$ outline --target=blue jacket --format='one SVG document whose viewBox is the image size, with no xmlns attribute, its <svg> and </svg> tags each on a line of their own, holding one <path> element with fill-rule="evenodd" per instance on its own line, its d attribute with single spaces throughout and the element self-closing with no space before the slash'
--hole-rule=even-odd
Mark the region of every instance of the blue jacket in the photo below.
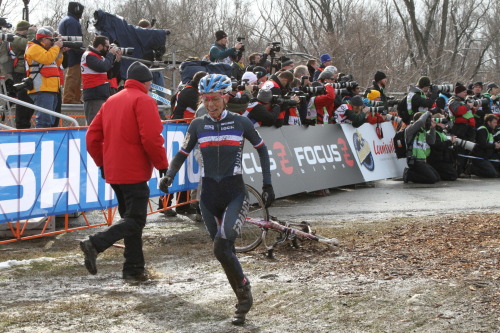
<svg viewBox="0 0 500 333">
<path fill-rule="evenodd" d="M 83 36 L 81 25 L 78 18 L 74 14 L 68 13 L 67 16 L 62 19 L 59 24 L 58 30 L 61 36 Z M 82 50 L 76 50 L 72 49 L 65 52 L 65 57 L 67 57 L 67 68 L 78 64 L 79 66 L 81 59 L 81 57 L 84 51 Z"/>
</svg>

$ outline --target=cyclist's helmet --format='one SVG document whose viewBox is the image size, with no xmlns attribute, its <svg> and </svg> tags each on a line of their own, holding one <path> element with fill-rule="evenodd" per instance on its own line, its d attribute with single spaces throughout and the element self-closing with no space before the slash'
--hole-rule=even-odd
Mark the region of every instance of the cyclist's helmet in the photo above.
<svg viewBox="0 0 500 333">
<path fill-rule="evenodd" d="M 226 93 L 231 92 L 232 88 L 232 83 L 229 77 L 225 75 L 221 74 L 209 74 L 201 79 L 199 83 L 199 90 L 200 94 L 203 94 L 217 92 L 221 92 Z"/>
</svg>

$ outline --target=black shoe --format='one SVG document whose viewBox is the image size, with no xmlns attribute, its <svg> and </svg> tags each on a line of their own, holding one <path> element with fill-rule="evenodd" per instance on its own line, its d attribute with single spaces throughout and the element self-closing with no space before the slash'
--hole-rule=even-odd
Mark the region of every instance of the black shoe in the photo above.
<svg viewBox="0 0 500 333">
<path fill-rule="evenodd" d="M 144 273 L 134 274 L 123 273 L 122 278 L 128 283 L 134 283 L 145 282 L 149 280 L 149 274 L 146 272 L 142 272 Z"/>
<path fill-rule="evenodd" d="M 167 209 L 167 210 L 160 212 L 163 214 L 167 217 L 173 217 L 177 216 L 176 210 L 175 212 L 173 209 Z"/>
<path fill-rule="evenodd" d="M 97 274 L 96 258 L 97 258 L 98 253 L 94 246 L 93 245 L 90 240 L 80 241 L 80 247 L 84 254 L 84 259 L 85 266 L 89 273 L 93 275 Z"/>
<path fill-rule="evenodd" d="M 403 180 L 405 184 L 408 183 L 408 172 L 409 168 L 406 167 L 404 170 L 403 175 Z"/>
<path fill-rule="evenodd" d="M 245 285 L 236 289 L 236 295 L 238 300 L 238 304 L 236 306 L 237 309 L 233 318 L 232 323 L 234 325 L 242 325 L 245 323 L 246 315 L 252 307 L 253 303 L 253 299 L 251 291 L 250 283 L 248 279 Z"/>
</svg>

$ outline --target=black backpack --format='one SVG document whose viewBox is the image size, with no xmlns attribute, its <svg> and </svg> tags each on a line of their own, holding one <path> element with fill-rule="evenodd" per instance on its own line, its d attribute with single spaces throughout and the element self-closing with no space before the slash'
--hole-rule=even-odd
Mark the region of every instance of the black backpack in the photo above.
<svg viewBox="0 0 500 333">
<path fill-rule="evenodd" d="M 406 125 L 409 125 L 412 119 L 412 115 L 409 114 L 407 106 L 407 95 L 404 95 L 404 96 L 399 102 L 397 105 L 397 111 L 398 115 Z"/>
<path fill-rule="evenodd" d="M 411 146 L 418 132 L 414 134 L 413 138 L 411 139 L 409 144 L 407 146 L 406 141 L 406 129 L 402 129 L 396 133 L 393 139 L 393 143 L 395 150 L 396 155 L 398 159 L 405 158 L 411 156 L 412 152 Z"/>
</svg>

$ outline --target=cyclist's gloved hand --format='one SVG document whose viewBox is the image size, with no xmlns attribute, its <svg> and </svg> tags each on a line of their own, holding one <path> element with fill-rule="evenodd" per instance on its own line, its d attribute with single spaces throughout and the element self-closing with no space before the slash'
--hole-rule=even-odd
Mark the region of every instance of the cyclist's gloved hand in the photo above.
<svg viewBox="0 0 500 333">
<path fill-rule="evenodd" d="M 102 178 L 105 179 L 104 168 L 102 165 L 101 167 L 99 167 L 101 175 Z"/>
<path fill-rule="evenodd" d="M 275 198 L 275 194 L 273 188 L 271 184 L 264 184 L 263 187 L 262 197 L 266 208 L 268 208 L 274 202 Z"/>
<path fill-rule="evenodd" d="M 159 174 L 160 178 L 161 178 L 165 177 L 168 169 L 161 169 L 160 171 L 159 169 Z"/>
<path fill-rule="evenodd" d="M 169 176 L 166 176 L 161 179 L 159 184 L 159 188 L 162 192 L 167 193 L 169 192 L 168 188 L 173 182 L 173 177 Z"/>
</svg>

